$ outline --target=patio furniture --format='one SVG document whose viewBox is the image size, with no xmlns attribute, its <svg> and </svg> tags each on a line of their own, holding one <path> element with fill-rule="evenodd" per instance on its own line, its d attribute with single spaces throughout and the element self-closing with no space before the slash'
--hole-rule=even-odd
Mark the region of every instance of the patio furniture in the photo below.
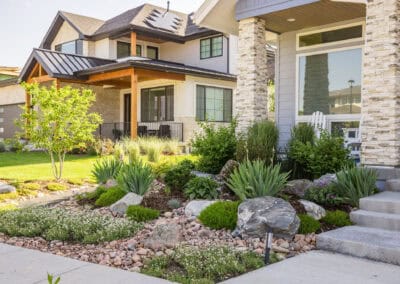
<svg viewBox="0 0 400 284">
<path fill-rule="evenodd" d="M 171 138 L 171 129 L 170 125 L 160 125 L 159 130 L 158 136 L 161 138 Z"/>
<path fill-rule="evenodd" d="M 148 130 L 147 132 L 147 126 L 143 125 L 139 125 L 141 126 L 138 126 L 138 136 L 140 137 L 147 136 L 148 132 L 147 134 Z"/>
</svg>

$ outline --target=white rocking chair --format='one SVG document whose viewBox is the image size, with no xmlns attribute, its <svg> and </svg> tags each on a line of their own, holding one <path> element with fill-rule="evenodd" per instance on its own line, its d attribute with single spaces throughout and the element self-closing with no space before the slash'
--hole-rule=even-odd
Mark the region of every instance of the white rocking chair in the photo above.
<svg viewBox="0 0 400 284">
<path fill-rule="evenodd" d="M 311 124 L 313 127 L 317 138 L 320 138 L 321 134 L 322 131 L 327 129 L 326 128 L 327 124 L 326 117 L 322 112 L 317 111 L 312 114 L 311 123 Z"/>
</svg>

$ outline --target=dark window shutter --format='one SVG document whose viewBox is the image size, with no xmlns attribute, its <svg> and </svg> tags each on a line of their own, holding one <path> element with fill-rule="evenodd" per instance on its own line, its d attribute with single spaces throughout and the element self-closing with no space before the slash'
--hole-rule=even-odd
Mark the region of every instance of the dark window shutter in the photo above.
<svg viewBox="0 0 400 284">
<path fill-rule="evenodd" d="M 224 89 L 224 106 L 223 104 L 224 110 L 224 122 L 230 122 L 232 119 L 232 90 L 230 89 Z"/>
<path fill-rule="evenodd" d="M 199 121 L 204 121 L 205 119 L 205 87 L 203 86 L 197 86 L 196 103 L 196 119 Z"/>
</svg>

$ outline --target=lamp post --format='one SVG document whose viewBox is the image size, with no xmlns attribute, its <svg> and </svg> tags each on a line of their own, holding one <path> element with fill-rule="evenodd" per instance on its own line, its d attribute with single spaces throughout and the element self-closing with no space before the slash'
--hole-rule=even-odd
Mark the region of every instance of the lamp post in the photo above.
<svg viewBox="0 0 400 284">
<path fill-rule="evenodd" d="M 353 86 L 355 82 L 353 79 L 350 79 L 348 82 L 350 86 L 350 114 L 352 114 L 353 97 Z"/>
<path fill-rule="evenodd" d="M 266 234 L 266 240 L 265 251 L 265 255 L 264 259 L 265 265 L 268 265 L 270 258 L 270 251 L 272 247 L 273 235 L 271 228 L 268 228 Z"/>
</svg>

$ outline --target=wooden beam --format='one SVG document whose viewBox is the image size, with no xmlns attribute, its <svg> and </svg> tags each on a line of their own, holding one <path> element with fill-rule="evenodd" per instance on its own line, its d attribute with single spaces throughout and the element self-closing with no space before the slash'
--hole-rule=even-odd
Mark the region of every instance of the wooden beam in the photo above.
<svg viewBox="0 0 400 284">
<path fill-rule="evenodd" d="M 30 73 L 27 79 L 27 82 L 29 82 L 31 78 L 38 76 L 39 76 L 39 70 L 40 66 L 37 62 L 34 67 Z M 37 74 L 36 76 L 34 75 Z"/>
<path fill-rule="evenodd" d="M 121 78 L 124 77 L 131 77 L 131 76 L 133 73 L 133 69 L 124 69 L 122 70 L 114 71 L 98 74 L 90 75 L 88 80 L 85 82 L 89 84 L 98 82 L 103 81 Z"/>
<path fill-rule="evenodd" d="M 53 78 L 48 75 L 42 75 L 44 76 L 34 77 L 28 80 L 28 83 L 43 83 L 45 82 L 57 80 L 58 79 Z"/>
<path fill-rule="evenodd" d="M 131 139 L 136 139 L 137 137 L 137 123 L 138 125 L 137 116 L 137 76 L 133 70 L 132 68 L 131 81 L 131 123 L 130 127 L 131 133 Z"/>
<path fill-rule="evenodd" d="M 166 79 L 178 81 L 185 81 L 185 76 L 184 74 L 180 74 L 167 72 L 148 70 L 140 69 L 136 69 L 136 71 L 139 77 L 139 81 L 157 80 L 160 79 Z"/>
<path fill-rule="evenodd" d="M 137 55 L 136 50 L 137 40 L 137 36 L 135 32 L 131 32 L 131 56 L 135 56 Z"/>
</svg>

